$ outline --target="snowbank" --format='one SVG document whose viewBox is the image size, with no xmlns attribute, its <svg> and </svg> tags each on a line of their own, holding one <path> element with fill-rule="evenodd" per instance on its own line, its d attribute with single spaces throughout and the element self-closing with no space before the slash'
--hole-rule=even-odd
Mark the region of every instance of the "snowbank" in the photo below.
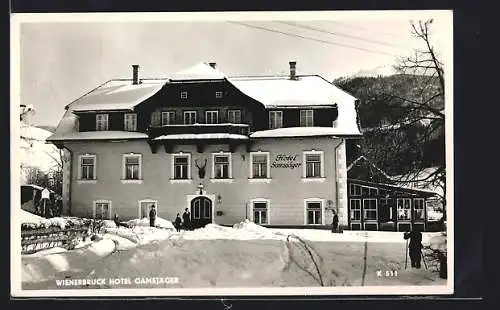
<svg viewBox="0 0 500 310">
<path fill-rule="evenodd" d="M 103 235 L 104 240 L 105 239 L 109 239 L 115 242 L 116 248 L 116 250 L 127 250 L 136 247 L 137 245 L 136 243 L 128 239 L 115 234 L 107 233 Z"/>
<path fill-rule="evenodd" d="M 110 220 L 104 220 L 103 223 L 103 227 L 108 228 L 115 228 L 117 227 L 114 221 Z"/>
<path fill-rule="evenodd" d="M 151 242 L 164 240 L 169 238 L 172 234 L 171 230 L 167 229 L 160 229 L 155 227 L 143 226 L 136 226 L 128 228 L 124 227 L 112 228 L 106 228 L 105 230 L 106 234 L 110 234 L 115 235 L 128 240 L 136 244 L 146 244 Z"/>
<path fill-rule="evenodd" d="M 64 272 L 80 272 L 90 265 L 95 263 L 112 253 L 115 249 L 115 243 L 109 239 L 104 239 L 94 243 L 87 247 L 75 250 L 45 255 L 22 255 L 22 276 L 23 282 L 41 282 L 51 280 L 57 278 L 64 278 L 59 275 Z"/>
<path fill-rule="evenodd" d="M 37 215 L 31 213 L 21 209 L 20 211 L 20 215 L 21 223 L 32 224 L 38 225 L 42 223 L 46 219 Z"/>
<path fill-rule="evenodd" d="M 176 230 L 173 224 L 169 221 L 159 217 L 157 217 L 155 221 L 155 227 L 172 230 Z M 128 225 L 133 227 L 138 226 L 143 226 L 150 227 L 150 223 L 148 218 L 143 218 L 141 219 L 136 219 L 128 221 L 127 224 Z"/>
<path fill-rule="evenodd" d="M 172 239 L 200 240 L 216 240 L 221 239 L 244 240 L 286 240 L 289 235 L 293 235 L 305 240 L 320 242 L 353 242 L 390 243 L 405 243 L 403 236 L 403 232 L 362 231 L 345 231 L 342 233 L 332 233 L 328 230 L 308 229 L 288 229 L 268 228 L 255 224 L 249 220 L 245 220 L 230 227 L 227 227 L 215 224 L 208 224 L 203 228 L 192 231 L 184 231 L 180 234 L 172 234 Z M 423 233 L 423 244 L 428 245 L 432 243 L 442 242 L 442 233 Z"/>
</svg>

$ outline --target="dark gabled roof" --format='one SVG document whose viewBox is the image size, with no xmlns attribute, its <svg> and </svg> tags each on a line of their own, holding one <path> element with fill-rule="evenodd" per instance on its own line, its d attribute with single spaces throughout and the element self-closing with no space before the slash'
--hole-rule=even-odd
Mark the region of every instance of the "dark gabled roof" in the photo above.
<svg viewBox="0 0 500 310">
<path fill-rule="evenodd" d="M 382 183 L 356 179 L 352 178 L 347 178 L 348 182 L 353 182 L 362 185 L 388 189 L 394 191 L 396 191 L 410 193 L 421 195 L 429 197 L 438 195 L 435 192 L 426 190 L 411 188 L 412 187 L 407 187 L 403 185 L 392 184 Z"/>
</svg>

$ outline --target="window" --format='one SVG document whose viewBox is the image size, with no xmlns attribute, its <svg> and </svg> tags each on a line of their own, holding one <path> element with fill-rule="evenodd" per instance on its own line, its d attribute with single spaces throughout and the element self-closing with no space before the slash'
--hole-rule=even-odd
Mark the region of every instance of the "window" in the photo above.
<svg viewBox="0 0 500 310">
<path fill-rule="evenodd" d="M 366 220 L 370 221 L 370 220 L 374 221 L 378 219 L 377 216 L 377 200 L 375 199 L 363 199 L 363 212 L 364 220 Z"/>
<path fill-rule="evenodd" d="M 126 131 L 136 131 L 137 129 L 137 114 L 135 113 L 128 113 L 124 114 L 124 127 Z"/>
<path fill-rule="evenodd" d="M 217 179 L 228 179 L 232 178 L 231 165 L 231 154 L 229 153 L 214 153 L 213 155 L 212 166 L 213 170 L 212 171 L 212 178 Z"/>
<path fill-rule="evenodd" d="M 322 207 L 323 209 L 323 204 L 321 200 L 319 200 L 314 199 L 314 200 L 306 201 L 306 224 L 311 225 L 317 225 L 322 224 L 323 221 L 322 216 L 323 212 Z"/>
<path fill-rule="evenodd" d="M 373 187 L 363 186 L 361 186 L 361 195 L 367 197 L 373 197 L 378 195 L 378 189 Z"/>
<path fill-rule="evenodd" d="M 422 198 L 415 198 L 413 202 L 414 202 L 414 213 L 413 217 L 415 221 L 423 221 L 425 220 L 424 205 L 424 199 Z"/>
<path fill-rule="evenodd" d="M 186 125 L 195 124 L 197 121 L 197 115 L 196 111 L 185 111 L 184 114 L 184 124 Z"/>
<path fill-rule="evenodd" d="M 222 91 L 217 91 L 215 94 L 216 98 L 222 98 L 223 94 Z"/>
<path fill-rule="evenodd" d="M 257 201 L 253 202 L 253 222 L 259 225 L 265 224 L 269 224 L 268 217 L 268 203 L 264 201 Z"/>
<path fill-rule="evenodd" d="M 269 152 L 251 152 L 250 155 L 251 168 L 250 175 L 251 178 L 259 179 L 263 179 L 270 178 Z"/>
<path fill-rule="evenodd" d="M 361 194 L 361 186 L 356 184 L 350 184 L 350 195 L 353 196 L 360 196 Z"/>
<path fill-rule="evenodd" d="M 323 151 L 309 151 L 304 153 L 303 159 L 304 163 L 304 169 L 303 173 L 305 178 L 321 178 L 324 176 L 323 165 Z"/>
<path fill-rule="evenodd" d="M 80 158 L 80 170 L 79 179 L 82 180 L 95 180 L 96 178 L 96 155 L 81 155 Z"/>
<path fill-rule="evenodd" d="M 269 114 L 269 129 L 274 129 L 283 127 L 282 126 L 282 111 L 270 111 Z"/>
<path fill-rule="evenodd" d="M 190 179 L 190 170 L 191 166 L 190 159 L 190 154 L 174 154 L 173 157 L 173 171 L 174 179 L 181 180 L 186 179 Z"/>
<path fill-rule="evenodd" d="M 300 113 L 300 126 L 303 127 L 309 127 L 314 126 L 313 123 L 313 110 L 301 110 Z"/>
<path fill-rule="evenodd" d="M 187 91 L 184 91 L 180 92 L 180 98 L 182 99 L 186 99 L 188 98 L 188 94 Z"/>
<path fill-rule="evenodd" d="M 96 131 L 104 131 L 108 130 L 109 126 L 108 119 L 108 114 L 96 114 Z"/>
<path fill-rule="evenodd" d="M 161 115 L 161 122 L 162 126 L 175 124 L 175 111 L 168 111 L 166 112 L 162 112 Z"/>
<path fill-rule="evenodd" d="M 409 198 L 398 198 L 397 201 L 397 216 L 399 221 L 410 221 L 411 219 L 411 199 Z"/>
<path fill-rule="evenodd" d="M 237 123 L 235 124 L 241 123 L 241 111 L 239 110 L 228 110 L 228 122 L 231 123 Z"/>
<path fill-rule="evenodd" d="M 206 124 L 217 124 L 218 122 L 218 111 L 207 111 L 205 112 Z"/>
<path fill-rule="evenodd" d="M 103 200 L 97 200 L 99 201 L 94 201 L 93 216 L 93 218 L 98 219 L 111 219 L 111 201 Z"/>
<path fill-rule="evenodd" d="M 361 200 L 359 199 L 350 199 L 350 215 L 351 221 L 360 221 L 361 219 Z"/>
<path fill-rule="evenodd" d="M 123 157 L 124 174 L 123 177 L 124 180 L 140 180 L 141 178 L 141 164 L 142 166 L 141 159 L 141 154 L 124 154 Z"/>
</svg>

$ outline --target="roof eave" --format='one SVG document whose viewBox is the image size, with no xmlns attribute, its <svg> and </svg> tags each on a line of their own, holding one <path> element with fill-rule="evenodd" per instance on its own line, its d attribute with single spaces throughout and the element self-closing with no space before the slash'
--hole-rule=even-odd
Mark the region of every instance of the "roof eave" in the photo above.
<svg viewBox="0 0 500 310">
<path fill-rule="evenodd" d="M 134 111 L 135 106 L 130 108 L 116 109 L 98 109 L 80 110 L 73 110 L 72 112 L 75 114 L 79 114 L 98 113 L 107 112 L 111 113 L 113 112 L 117 113 L 122 112 L 127 112 Z"/>
</svg>

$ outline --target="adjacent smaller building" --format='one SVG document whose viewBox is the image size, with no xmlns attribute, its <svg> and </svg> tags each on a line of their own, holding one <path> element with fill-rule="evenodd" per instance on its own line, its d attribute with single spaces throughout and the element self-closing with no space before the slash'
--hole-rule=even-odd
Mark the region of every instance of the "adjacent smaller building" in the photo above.
<svg viewBox="0 0 500 310">
<path fill-rule="evenodd" d="M 365 157 L 361 155 L 347 167 L 347 176 L 349 208 L 348 227 L 352 230 L 375 230 L 398 231 L 408 231 L 415 228 L 425 231 L 438 229 L 435 220 L 428 217 L 428 207 L 439 201 L 439 192 L 421 189 L 396 183 L 395 178 L 388 175 Z"/>
</svg>

